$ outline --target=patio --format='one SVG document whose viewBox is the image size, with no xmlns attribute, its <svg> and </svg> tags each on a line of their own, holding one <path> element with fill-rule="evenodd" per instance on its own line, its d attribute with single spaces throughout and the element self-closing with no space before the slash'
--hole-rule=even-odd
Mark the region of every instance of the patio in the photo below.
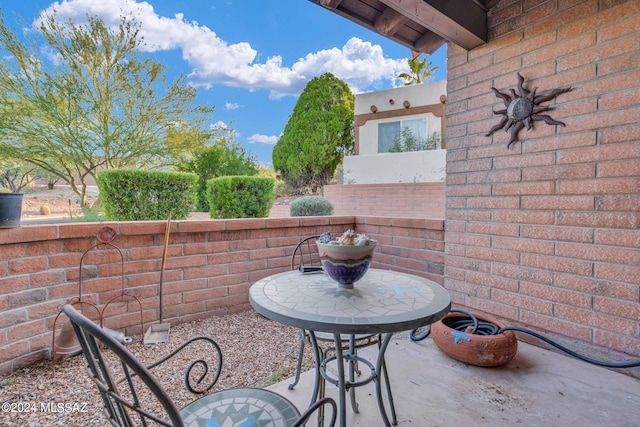
<svg viewBox="0 0 640 427">
<path fill-rule="evenodd" d="M 387 351 L 387 361 L 400 426 L 441 427 L 474 426 L 509 427 L 520 425 L 524 426 L 629 427 L 640 426 L 640 381 L 632 377 L 577 360 L 564 355 L 519 341 L 518 352 L 515 358 L 505 366 L 497 368 L 476 367 L 451 359 L 438 349 L 430 338 L 416 343 L 410 341 L 407 332 L 394 337 Z M 381 425 L 373 384 L 357 391 L 360 414 L 354 414 L 349 408 L 347 412 L 349 426 L 371 427 Z M 307 407 L 312 388 L 313 371 L 307 371 L 301 378 L 300 382 L 294 391 L 287 390 L 288 379 L 269 387 L 288 398 L 300 408 Z M 358 353 L 372 358 L 375 354 L 375 348 L 366 348 Z M 336 387 L 327 386 L 328 396 L 336 397 Z"/>
<path fill-rule="evenodd" d="M 416 343 L 411 341 L 407 332 L 395 335 L 387 351 L 387 360 L 400 426 L 440 427 L 471 426 L 511 427 L 517 425 L 529 426 L 640 427 L 640 380 L 624 374 L 640 371 L 637 367 L 617 373 L 525 342 L 520 338 L 516 357 L 507 365 L 497 368 L 474 367 L 450 358 L 438 349 L 430 338 Z M 251 310 L 184 324 L 172 329 L 169 343 L 146 346 L 139 344 L 139 336 L 128 348 L 146 363 L 150 363 L 192 336 L 205 335 L 215 338 L 223 349 L 224 364 L 222 377 L 214 389 L 247 386 L 267 387 L 290 399 L 301 411 L 308 406 L 311 393 L 314 370 L 305 371 L 295 390 L 288 390 L 297 354 L 297 330 L 266 320 Z M 69 412 L 54 414 L 39 411 L 3 414 L 2 425 L 13 426 L 36 425 L 45 427 L 61 425 L 103 426 L 105 421 L 99 408 L 97 392 L 85 375 L 78 375 L 84 367 L 85 361 L 81 356 L 57 363 L 55 376 L 46 360 L 4 378 L 0 391 L 1 402 L 87 403 L 85 414 Z M 357 390 L 360 414 L 347 410 L 347 425 L 371 427 L 381 425 L 373 383 Z M 182 386 L 182 371 L 185 366 L 185 359 L 175 358 L 161 370 L 154 372 L 179 407 L 194 399 Z M 375 347 L 360 349 L 359 354 L 371 360 L 375 359 Z M 328 385 L 327 394 L 335 398 L 338 389 Z M 247 340 L 253 344 L 252 357 L 247 357 Z M 311 368 L 310 355 L 307 351 L 305 367 Z M 276 340 L 281 346 L 272 346 Z"/>
<path fill-rule="evenodd" d="M 448 58 L 446 220 L 350 215 L 323 217 L 204 221 L 184 221 L 173 225 L 166 278 L 167 317 L 174 325 L 250 309 L 246 293 L 257 279 L 289 269 L 290 252 L 301 237 L 326 231 L 341 232 L 352 227 L 381 241 L 375 267 L 413 273 L 433 280 L 447 288 L 455 305 L 490 313 L 510 324 L 523 325 L 542 332 L 551 331 L 585 347 L 587 355 L 600 360 L 624 352 L 628 358 L 640 356 L 640 248 L 639 177 L 640 141 L 638 83 L 638 1 L 588 1 L 574 2 L 491 2 L 488 43 L 469 50 L 449 43 Z M 511 364 L 499 369 L 469 367 L 445 357 L 427 340 L 418 345 L 399 335 L 387 351 L 400 424 L 422 426 L 485 425 L 640 426 L 640 370 L 635 368 L 624 375 L 523 343 Z M 95 243 L 96 224 L 53 224 L 5 230 L 0 233 L 0 358 L 0 373 L 6 374 L 50 356 L 52 323 L 61 303 L 78 294 L 78 265 L 81 253 Z M 118 231 L 117 245 L 123 249 L 126 287 L 141 299 L 145 325 L 158 319 L 157 286 L 164 222 L 111 223 Z M 507 150 L 508 133 L 499 132 L 489 138 L 484 135 L 497 121 L 493 112 L 502 105 L 489 88 L 509 89 L 516 84 L 516 72 L 522 72 L 530 85 L 546 90 L 569 85 L 575 88 L 552 102 L 553 117 L 567 123 L 562 127 L 539 124 L 520 133 L 520 141 Z M 121 283 L 119 260 L 103 252 L 86 270 L 85 299 L 100 306 L 119 294 Z M 106 325 L 132 335 L 141 332 L 135 303 L 125 311 L 108 312 Z M 378 426 L 373 396 L 366 388 L 359 391 L 362 414 L 352 417 L 355 425 Z M 306 407 L 309 394 L 302 386 L 289 393 L 286 380 L 274 386 L 301 407 Z"/>
</svg>

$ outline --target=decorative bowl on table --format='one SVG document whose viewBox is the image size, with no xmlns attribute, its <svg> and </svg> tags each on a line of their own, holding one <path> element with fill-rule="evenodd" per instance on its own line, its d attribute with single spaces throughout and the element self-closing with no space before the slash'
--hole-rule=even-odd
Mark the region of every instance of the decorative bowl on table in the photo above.
<svg viewBox="0 0 640 427">
<path fill-rule="evenodd" d="M 365 274 L 370 266 L 377 243 L 375 240 L 370 240 L 365 236 L 359 240 L 353 239 L 351 240 L 342 238 L 348 233 L 355 233 L 350 230 L 339 239 L 334 239 L 327 243 L 323 243 L 319 240 L 316 242 L 324 271 L 343 288 L 351 289 L 356 281 L 360 280 Z M 344 243 L 351 241 L 352 244 Z"/>
</svg>

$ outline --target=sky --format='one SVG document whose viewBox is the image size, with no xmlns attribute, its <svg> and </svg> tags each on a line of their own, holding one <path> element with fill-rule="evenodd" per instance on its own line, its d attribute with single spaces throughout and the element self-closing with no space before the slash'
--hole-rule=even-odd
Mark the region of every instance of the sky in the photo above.
<svg viewBox="0 0 640 427">
<path fill-rule="evenodd" d="M 44 10 L 56 9 L 59 16 L 81 22 L 86 20 L 86 15 L 98 15 L 109 25 L 117 26 L 122 11 L 134 12 L 141 24 L 141 32 L 146 42 L 147 54 L 167 66 L 166 73 L 171 79 L 178 75 L 187 76 L 189 83 L 197 88 L 199 102 L 215 106 L 211 126 L 233 129 L 237 141 L 262 164 L 270 166 L 272 148 L 283 131 L 299 95 L 310 79 L 329 72 L 346 82 L 354 94 L 403 86 L 397 75 L 408 70 L 407 60 L 412 55 L 409 49 L 333 13 L 307 0 L 67 0 L 55 2 L 44 0 L 0 0 L 0 7 L 10 28 L 23 28 L 27 30 Z M 437 67 L 433 81 L 446 80 L 446 46 L 428 57 Z"/>
</svg>

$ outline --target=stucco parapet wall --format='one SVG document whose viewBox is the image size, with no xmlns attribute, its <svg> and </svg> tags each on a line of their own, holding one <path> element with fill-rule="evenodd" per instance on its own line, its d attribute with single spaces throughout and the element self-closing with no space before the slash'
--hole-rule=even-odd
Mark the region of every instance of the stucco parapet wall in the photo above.
<svg viewBox="0 0 640 427">
<path fill-rule="evenodd" d="M 407 100 L 412 107 L 436 104 L 442 104 L 440 97 L 447 94 L 447 80 L 438 81 L 389 89 L 380 91 L 358 94 L 356 98 L 354 109 L 354 114 L 357 115 L 371 113 L 371 105 L 375 105 L 378 112 L 397 110 L 403 110 L 407 108 L 402 104 Z"/>
<path fill-rule="evenodd" d="M 160 221 L 105 222 L 101 223 L 76 223 L 27 225 L 8 229 L 0 229 L 0 245 L 64 239 L 94 237 L 100 225 L 113 227 L 118 235 L 140 235 L 163 234 L 166 227 L 166 221 Z M 330 216 L 251 219 L 216 219 L 195 221 L 191 220 L 172 221 L 170 233 L 184 233 L 226 231 L 279 228 L 295 228 L 309 226 L 334 225 L 345 225 L 351 228 L 356 220 L 355 216 L 346 215 L 342 216 Z"/>
</svg>

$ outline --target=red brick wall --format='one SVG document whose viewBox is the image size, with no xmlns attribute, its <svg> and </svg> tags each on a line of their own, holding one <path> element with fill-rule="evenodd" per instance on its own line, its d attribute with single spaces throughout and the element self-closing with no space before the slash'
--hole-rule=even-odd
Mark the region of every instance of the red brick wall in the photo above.
<svg viewBox="0 0 640 427">
<path fill-rule="evenodd" d="M 372 266 L 414 273 L 443 284 L 443 221 L 344 216 L 256 219 L 188 221 L 177 221 L 172 224 L 164 280 L 163 314 L 165 319 L 175 325 L 182 322 L 249 309 L 248 290 L 251 284 L 262 277 L 289 269 L 291 252 L 302 237 L 327 231 L 341 233 L 349 228 L 364 232 L 380 241 Z M 83 253 L 97 243 L 95 236 L 98 223 L 31 226 L 0 230 L 0 373 L 9 372 L 16 368 L 50 356 L 54 319 L 65 302 L 78 295 L 80 263 Z M 91 251 L 83 261 L 83 300 L 96 304 L 101 309 L 114 297 L 121 295 L 123 265 L 125 289 L 141 300 L 144 325 L 140 330 L 140 310 L 136 302 L 130 302 L 126 308 L 120 304 L 110 305 L 105 314 L 105 326 L 133 335 L 145 332 L 149 323 L 158 321 L 158 288 L 164 240 L 165 221 L 112 223 L 119 233 L 113 243 L 122 251 L 123 264 L 116 249 Z"/>
<path fill-rule="evenodd" d="M 444 220 L 439 220 L 412 218 L 366 217 L 358 216 L 356 220 L 356 230 L 380 242 L 373 261 L 373 267 L 409 273 L 421 276 L 443 285 L 444 257 Z"/>
<path fill-rule="evenodd" d="M 640 356 L 640 1 L 502 1 L 493 9 L 490 18 L 490 43 L 468 52 L 451 45 L 448 51 L 447 188 L 445 282 L 454 302 L 545 330 L 573 337 L 585 342 Z M 504 92 L 516 87 L 518 71 L 525 77 L 529 88 L 539 87 L 538 92 L 570 84 L 574 89 L 547 103 L 555 108 L 547 114 L 566 123 L 566 128 L 535 121 L 533 129 L 520 131 L 520 141 L 507 151 L 508 134 L 501 130 L 490 137 L 483 136 L 501 118 L 491 112 L 505 107 L 489 88 L 494 87 Z"/>
<path fill-rule="evenodd" d="M 445 208 L 445 182 L 435 182 L 433 183 L 403 183 L 331 185 L 323 187 L 324 196 L 334 204 L 335 210 L 334 215 L 370 215 L 392 217 L 443 219 Z"/>
</svg>

